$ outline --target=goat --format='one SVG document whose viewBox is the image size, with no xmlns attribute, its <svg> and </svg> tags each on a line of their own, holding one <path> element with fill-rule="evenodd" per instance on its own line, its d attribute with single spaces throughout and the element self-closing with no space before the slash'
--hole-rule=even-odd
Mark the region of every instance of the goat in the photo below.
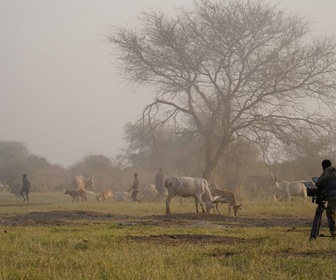
<svg viewBox="0 0 336 280">
<path fill-rule="evenodd" d="M 113 191 L 109 190 L 105 191 L 103 191 L 99 196 L 95 196 L 98 202 L 101 197 L 103 201 L 107 201 L 105 200 L 111 201 L 113 197 Z"/>
<path fill-rule="evenodd" d="M 74 204 L 75 198 L 77 202 L 79 197 L 82 199 L 82 203 L 85 199 L 86 202 L 87 200 L 86 192 L 84 190 L 80 189 L 81 190 L 74 191 L 66 190 L 65 194 L 69 194 L 73 199 L 72 203 L 73 202 Z"/>
<path fill-rule="evenodd" d="M 16 202 L 19 198 L 23 198 L 22 197 L 20 193 L 20 190 L 16 189 L 10 189 L 10 193 L 14 194 L 16 197 Z"/>
</svg>

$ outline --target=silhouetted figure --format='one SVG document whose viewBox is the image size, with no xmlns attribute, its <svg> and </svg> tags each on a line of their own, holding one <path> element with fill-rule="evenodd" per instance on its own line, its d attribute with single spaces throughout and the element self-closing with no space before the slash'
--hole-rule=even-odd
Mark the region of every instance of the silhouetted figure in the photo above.
<svg viewBox="0 0 336 280">
<path fill-rule="evenodd" d="M 132 187 L 127 191 L 131 191 L 133 188 L 133 191 L 131 197 L 134 201 L 135 203 L 135 201 L 142 202 L 136 198 L 138 193 L 139 188 L 138 173 L 134 173 L 134 179 Z"/>
<path fill-rule="evenodd" d="M 336 237 L 336 229 L 335 225 L 336 221 L 336 168 L 332 166 L 330 160 L 327 159 L 322 161 L 322 166 L 323 172 L 319 178 L 317 184 L 317 190 L 316 203 L 322 205 L 324 208 L 324 203 L 323 198 L 326 197 L 327 202 L 326 211 L 326 215 L 328 219 L 328 224 L 330 232 L 334 240 Z"/>
<path fill-rule="evenodd" d="M 23 174 L 23 176 L 22 180 L 23 184 L 22 188 L 20 192 L 20 195 L 23 197 L 24 201 L 30 202 L 29 201 L 29 195 L 30 187 L 30 183 L 27 177 L 27 174 Z"/>
</svg>

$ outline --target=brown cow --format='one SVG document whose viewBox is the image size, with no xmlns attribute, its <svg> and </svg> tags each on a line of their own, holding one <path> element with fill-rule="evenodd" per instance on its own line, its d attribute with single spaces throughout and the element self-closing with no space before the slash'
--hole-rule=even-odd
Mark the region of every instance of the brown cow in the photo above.
<svg viewBox="0 0 336 280">
<path fill-rule="evenodd" d="M 75 182 L 74 182 L 76 190 L 93 191 L 94 189 L 94 175 L 93 175 L 89 178 L 85 178 L 81 175 L 77 175 L 79 176 L 75 176 Z"/>
<path fill-rule="evenodd" d="M 72 203 L 73 202 L 74 204 L 75 198 L 77 202 L 80 196 L 81 200 L 82 198 L 82 203 L 85 199 L 86 202 L 87 200 L 86 192 L 84 190 L 80 190 L 74 191 L 66 190 L 65 194 L 69 194 L 73 199 Z"/>
<path fill-rule="evenodd" d="M 238 214 L 238 210 L 241 210 L 242 208 L 242 204 L 237 205 L 236 202 L 235 195 L 233 192 L 224 190 L 218 189 L 216 185 L 214 184 L 215 187 L 211 192 L 214 198 L 213 204 L 214 203 L 215 204 L 215 208 L 217 209 L 218 214 L 220 214 L 218 207 L 218 203 L 224 203 L 228 204 L 228 216 L 231 216 L 231 207 L 232 207 L 234 211 L 234 215 L 237 216 Z"/>
<path fill-rule="evenodd" d="M 96 196 L 98 202 L 101 197 L 103 201 L 107 201 L 105 200 L 111 201 L 113 197 L 113 191 L 111 190 L 106 190 L 108 191 L 104 191 L 98 196 Z"/>
</svg>

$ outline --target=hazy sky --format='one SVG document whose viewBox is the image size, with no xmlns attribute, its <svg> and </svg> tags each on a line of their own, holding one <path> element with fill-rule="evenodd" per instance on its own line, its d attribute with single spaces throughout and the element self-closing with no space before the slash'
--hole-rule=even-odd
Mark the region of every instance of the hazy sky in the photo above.
<svg viewBox="0 0 336 280">
<path fill-rule="evenodd" d="M 142 10 L 160 8 L 171 13 L 175 7 L 190 7 L 193 0 L 55 0 L 0 0 L 0 141 L 15 140 L 24 142 L 33 154 L 44 157 L 52 163 L 60 164 L 66 167 L 80 160 L 87 154 L 103 154 L 111 158 L 125 147 L 123 139 L 123 128 L 126 123 L 135 121 L 140 115 L 145 105 L 150 99 L 151 90 L 134 92 L 117 74 L 113 66 L 112 48 L 105 38 L 113 26 L 125 26 L 136 18 Z M 267 1 L 306 17 L 313 22 L 312 27 L 314 32 L 324 35 L 336 35 L 336 0 L 296 0 L 276 1 Z"/>
</svg>

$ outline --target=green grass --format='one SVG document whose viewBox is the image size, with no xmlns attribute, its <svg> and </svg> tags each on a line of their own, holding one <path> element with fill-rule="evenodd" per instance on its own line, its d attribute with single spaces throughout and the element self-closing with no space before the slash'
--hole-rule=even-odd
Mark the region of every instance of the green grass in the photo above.
<svg viewBox="0 0 336 280">
<path fill-rule="evenodd" d="M 224 216 L 221 226 L 202 227 L 198 226 L 186 226 L 183 220 L 179 226 L 164 227 L 136 222 L 142 218 L 165 214 L 165 203 L 128 203 L 114 202 L 108 203 L 96 202 L 93 195 L 89 196 L 89 203 L 73 203 L 70 197 L 60 193 L 40 194 L 32 193 L 30 205 L 15 201 L 15 197 L 6 193 L 0 193 L 0 220 L 35 212 L 84 210 L 127 216 L 132 223 L 124 223 L 114 220 L 89 221 L 85 220 L 71 221 L 70 225 L 60 225 L 17 226 L 0 224 L 0 279 L 170 279 L 324 279 L 336 279 L 336 242 L 328 238 L 318 238 L 314 241 L 308 241 L 311 226 L 235 227 L 233 219 Z M 292 218 L 313 219 L 315 207 L 311 202 L 303 203 L 299 200 L 289 203 L 276 203 L 271 200 L 265 201 L 248 201 L 243 201 L 243 211 L 239 212 L 242 219 Z M 193 243 L 155 242 L 155 238 L 139 240 L 129 237 L 144 237 L 170 235 L 176 234 L 212 235 L 238 238 L 238 242 L 206 243 Z M 182 204 L 176 198 L 171 205 L 172 213 L 188 213 L 195 211 L 192 200 Z M 222 212 L 226 214 L 226 205 L 221 205 Z M 320 230 L 327 235 L 328 231 L 325 226 Z"/>
</svg>

